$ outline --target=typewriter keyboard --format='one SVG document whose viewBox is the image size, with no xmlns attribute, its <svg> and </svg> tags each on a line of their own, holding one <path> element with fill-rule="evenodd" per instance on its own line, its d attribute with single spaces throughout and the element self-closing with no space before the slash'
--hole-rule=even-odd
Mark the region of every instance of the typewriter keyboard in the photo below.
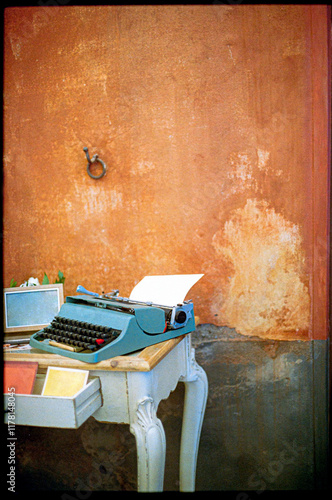
<svg viewBox="0 0 332 500">
<path fill-rule="evenodd" d="M 48 339 L 55 341 L 58 343 L 84 350 L 95 351 L 105 346 L 117 338 L 120 334 L 121 330 L 114 329 L 106 326 L 98 325 L 77 320 L 69 319 L 64 317 L 56 316 L 48 327 L 44 328 L 40 333 L 39 336 L 41 340 Z"/>
</svg>

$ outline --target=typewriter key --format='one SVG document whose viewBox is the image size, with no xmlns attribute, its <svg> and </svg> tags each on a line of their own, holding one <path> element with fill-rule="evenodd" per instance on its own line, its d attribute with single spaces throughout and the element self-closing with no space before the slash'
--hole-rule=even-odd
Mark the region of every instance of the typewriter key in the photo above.
<svg viewBox="0 0 332 500">
<path fill-rule="evenodd" d="M 93 351 L 97 350 L 97 346 L 95 345 L 87 345 L 86 348 L 87 349 L 91 351 Z"/>
</svg>

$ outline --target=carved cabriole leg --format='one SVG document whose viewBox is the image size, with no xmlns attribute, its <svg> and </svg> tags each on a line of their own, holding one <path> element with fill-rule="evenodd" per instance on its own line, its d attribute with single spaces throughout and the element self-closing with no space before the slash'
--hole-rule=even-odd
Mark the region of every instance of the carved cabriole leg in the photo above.
<svg viewBox="0 0 332 500">
<path fill-rule="evenodd" d="M 195 490 L 195 482 L 197 458 L 200 436 L 206 405 L 208 390 L 208 383 L 206 373 L 197 363 L 194 357 L 194 349 L 191 349 L 188 338 L 188 349 L 187 358 L 188 362 L 187 376 L 180 378 L 185 384 L 185 396 L 181 439 L 180 462 L 180 491 L 187 492 L 191 492 Z"/>
<path fill-rule="evenodd" d="M 130 430 L 134 435 L 136 440 L 137 450 L 138 478 L 138 491 L 143 492 L 163 491 L 163 487 L 165 463 L 166 447 L 165 433 L 161 422 L 156 415 L 156 409 L 152 397 L 146 397 L 138 402 L 137 409 L 130 425 Z"/>
</svg>

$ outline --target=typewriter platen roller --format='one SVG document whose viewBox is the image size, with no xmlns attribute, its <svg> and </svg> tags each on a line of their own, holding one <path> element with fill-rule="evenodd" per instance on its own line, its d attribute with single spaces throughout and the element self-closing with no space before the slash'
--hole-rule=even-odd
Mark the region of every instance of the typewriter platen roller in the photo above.
<svg viewBox="0 0 332 500">
<path fill-rule="evenodd" d="M 79 286 L 77 291 L 86 295 L 69 296 L 49 326 L 32 335 L 29 343 L 33 347 L 90 363 L 95 363 L 115 356 L 124 355 L 157 343 L 191 332 L 195 329 L 195 325 L 193 305 L 191 301 L 186 301 L 173 307 L 160 305 L 149 302 L 140 302 L 112 294 L 100 295 L 90 292 Z"/>
</svg>

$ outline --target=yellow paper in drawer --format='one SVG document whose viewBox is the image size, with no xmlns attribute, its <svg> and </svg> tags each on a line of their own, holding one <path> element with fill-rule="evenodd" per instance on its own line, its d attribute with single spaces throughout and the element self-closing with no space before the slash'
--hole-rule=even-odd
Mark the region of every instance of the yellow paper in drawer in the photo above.
<svg viewBox="0 0 332 500">
<path fill-rule="evenodd" d="M 42 392 L 42 396 L 72 397 L 82 389 L 85 387 L 88 377 L 89 371 L 66 368 L 54 367 L 48 367 L 45 381 Z"/>
</svg>

